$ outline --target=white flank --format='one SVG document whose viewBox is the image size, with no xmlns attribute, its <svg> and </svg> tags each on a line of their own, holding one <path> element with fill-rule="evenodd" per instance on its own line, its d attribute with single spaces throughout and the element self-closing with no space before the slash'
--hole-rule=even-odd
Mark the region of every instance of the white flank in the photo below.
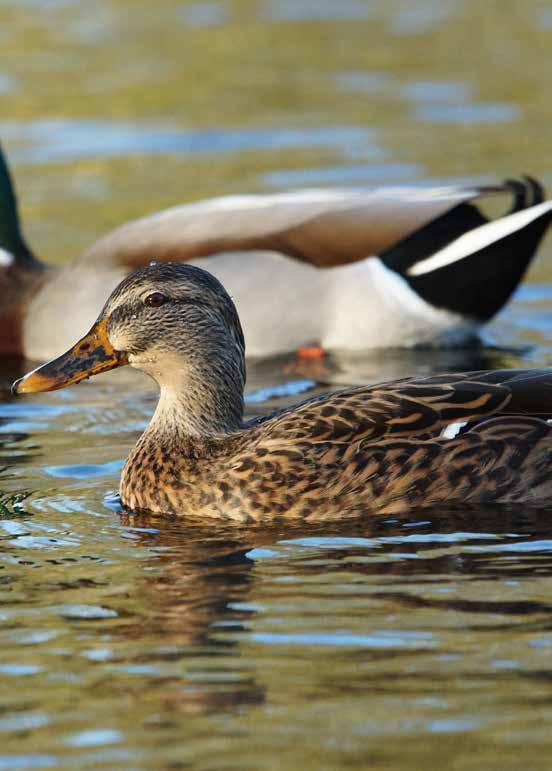
<svg viewBox="0 0 552 771">
<path fill-rule="evenodd" d="M 552 210 L 552 201 L 547 201 L 530 208 L 504 217 L 476 228 L 461 236 L 433 255 L 415 264 L 407 270 L 408 275 L 417 276 L 423 275 L 451 264 L 464 258 L 522 229 L 547 212 Z"/>
<path fill-rule="evenodd" d="M 15 259 L 13 254 L 4 249 L 0 247 L 0 267 L 8 267 L 13 264 Z"/>
<path fill-rule="evenodd" d="M 331 350 L 363 351 L 370 348 L 401 347 L 411 347 L 417 345 L 440 345 L 453 346 L 464 343 L 475 331 L 477 326 L 473 321 L 453 312 L 433 306 L 416 293 L 404 278 L 384 265 L 379 257 L 370 257 L 365 260 L 338 267 L 318 271 L 325 280 L 320 289 L 320 316 L 323 326 L 323 334 L 318 338 L 324 348 Z"/>
</svg>

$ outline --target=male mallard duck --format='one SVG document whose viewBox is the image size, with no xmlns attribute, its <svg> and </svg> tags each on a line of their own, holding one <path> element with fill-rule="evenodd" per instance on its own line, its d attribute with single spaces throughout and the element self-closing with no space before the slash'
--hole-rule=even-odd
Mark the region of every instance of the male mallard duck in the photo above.
<svg viewBox="0 0 552 771">
<path fill-rule="evenodd" d="M 17 214 L 16 198 L 6 164 L 0 154 L 0 353 L 22 354 L 35 359 L 47 358 L 69 345 L 75 334 L 83 334 L 94 320 L 98 306 L 123 277 L 155 256 L 158 261 L 187 261 L 209 270 L 226 286 L 239 308 L 250 356 L 268 356 L 314 345 L 327 350 L 359 351 L 377 347 L 429 344 L 464 345 L 506 302 L 521 279 L 552 217 L 552 201 L 545 202 L 542 187 L 530 178 L 493 187 L 385 188 L 373 190 L 307 190 L 271 195 L 230 196 L 177 207 L 128 223 L 99 239 L 75 261 L 60 269 L 48 268 L 35 257 L 23 237 Z M 514 199 L 507 215 L 489 222 L 477 207 L 480 197 L 502 194 Z"/>
<path fill-rule="evenodd" d="M 248 422 L 243 421 L 243 393 L 245 378 L 244 339 L 236 308 L 219 281 L 198 267 L 184 264 L 153 264 L 130 275 L 114 290 L 89 333 L 64 354 L 14 383 L 14 394 L 57 389 L 127 363 L 149 374 L 159 386 L 160 396 L 153 418 L 125 463 L 120 486 L 121 501 L 126 507 L 176 515 L 197 514 L 244 520 L 283 515 L 308 519 L 341 517 L 369 509 L 388 512 L 443 503 L 520 502 L 542 503 L 552 496 L 552 428 L 542 419 L 552 415 L 552 371 L 490 371 L 412 379 L 346 390 L 311 400 L 290 409 Z M 455 438 L 448 438 L 450 424 L 461 421 L 469 428 Z"/>
</svg>

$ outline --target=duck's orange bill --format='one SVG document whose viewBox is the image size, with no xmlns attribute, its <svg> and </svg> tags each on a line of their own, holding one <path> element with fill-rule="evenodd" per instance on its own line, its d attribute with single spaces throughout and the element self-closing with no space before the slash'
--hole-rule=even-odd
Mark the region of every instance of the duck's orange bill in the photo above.
<svg viewBox="0 0 552 771">
<path fill-rule="evenodd" d="M 82 339 L 67 352 L 32 371 L 13 383 L 12 388 L 12 394 L 23 394 L 56 390 L 82 381 L 92 376 L 128 363 L 127 354 L 115 350 L 107 337 L 107 319 L 100 319 Z"/>
</svg>

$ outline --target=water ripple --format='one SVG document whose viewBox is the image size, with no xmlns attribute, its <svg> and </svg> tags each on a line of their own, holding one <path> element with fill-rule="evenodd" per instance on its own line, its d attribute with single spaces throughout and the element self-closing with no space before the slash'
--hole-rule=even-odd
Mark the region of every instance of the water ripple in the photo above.
<svg viewBox="0 0 552 771">
<path fill-rule="evenodd" d="M 71 161 L 86 158 L 109 157 L 148 153 L 213 154 L 311 147 L 333 147 L 341 149 L 347 155 L 357 147 L 373 146 L 374 132 L 365 128 L 353 126 L 324 126 L 309 128 L 207 129 L 200 131 L 183 130 L 148 124 L 135 124 L 112 121 L 44 120 L 30 122 L 0 121 L 0 135 L 14 143 L 12 161 L 36 164 Z"/>
</svg>

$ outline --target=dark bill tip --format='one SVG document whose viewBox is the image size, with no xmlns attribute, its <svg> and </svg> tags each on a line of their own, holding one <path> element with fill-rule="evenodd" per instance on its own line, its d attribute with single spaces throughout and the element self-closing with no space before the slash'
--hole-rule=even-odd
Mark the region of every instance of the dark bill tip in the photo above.
<svg viewBox="0 0 552 771">
<path fill-rule="evenodd" d="M 68 351 L 57 358 L 48 362 L 15 381 L 11 387 L 12 394 L 17 395 L 50 391 L 60 389 L 70 385 L 78 383 L 95 375 L 123 365 L 128 363 L 127 355 L 113 349 L 107 335 L 105 318 L 100 320 L 92 328 L 89 333 Z"/>
</svg>

